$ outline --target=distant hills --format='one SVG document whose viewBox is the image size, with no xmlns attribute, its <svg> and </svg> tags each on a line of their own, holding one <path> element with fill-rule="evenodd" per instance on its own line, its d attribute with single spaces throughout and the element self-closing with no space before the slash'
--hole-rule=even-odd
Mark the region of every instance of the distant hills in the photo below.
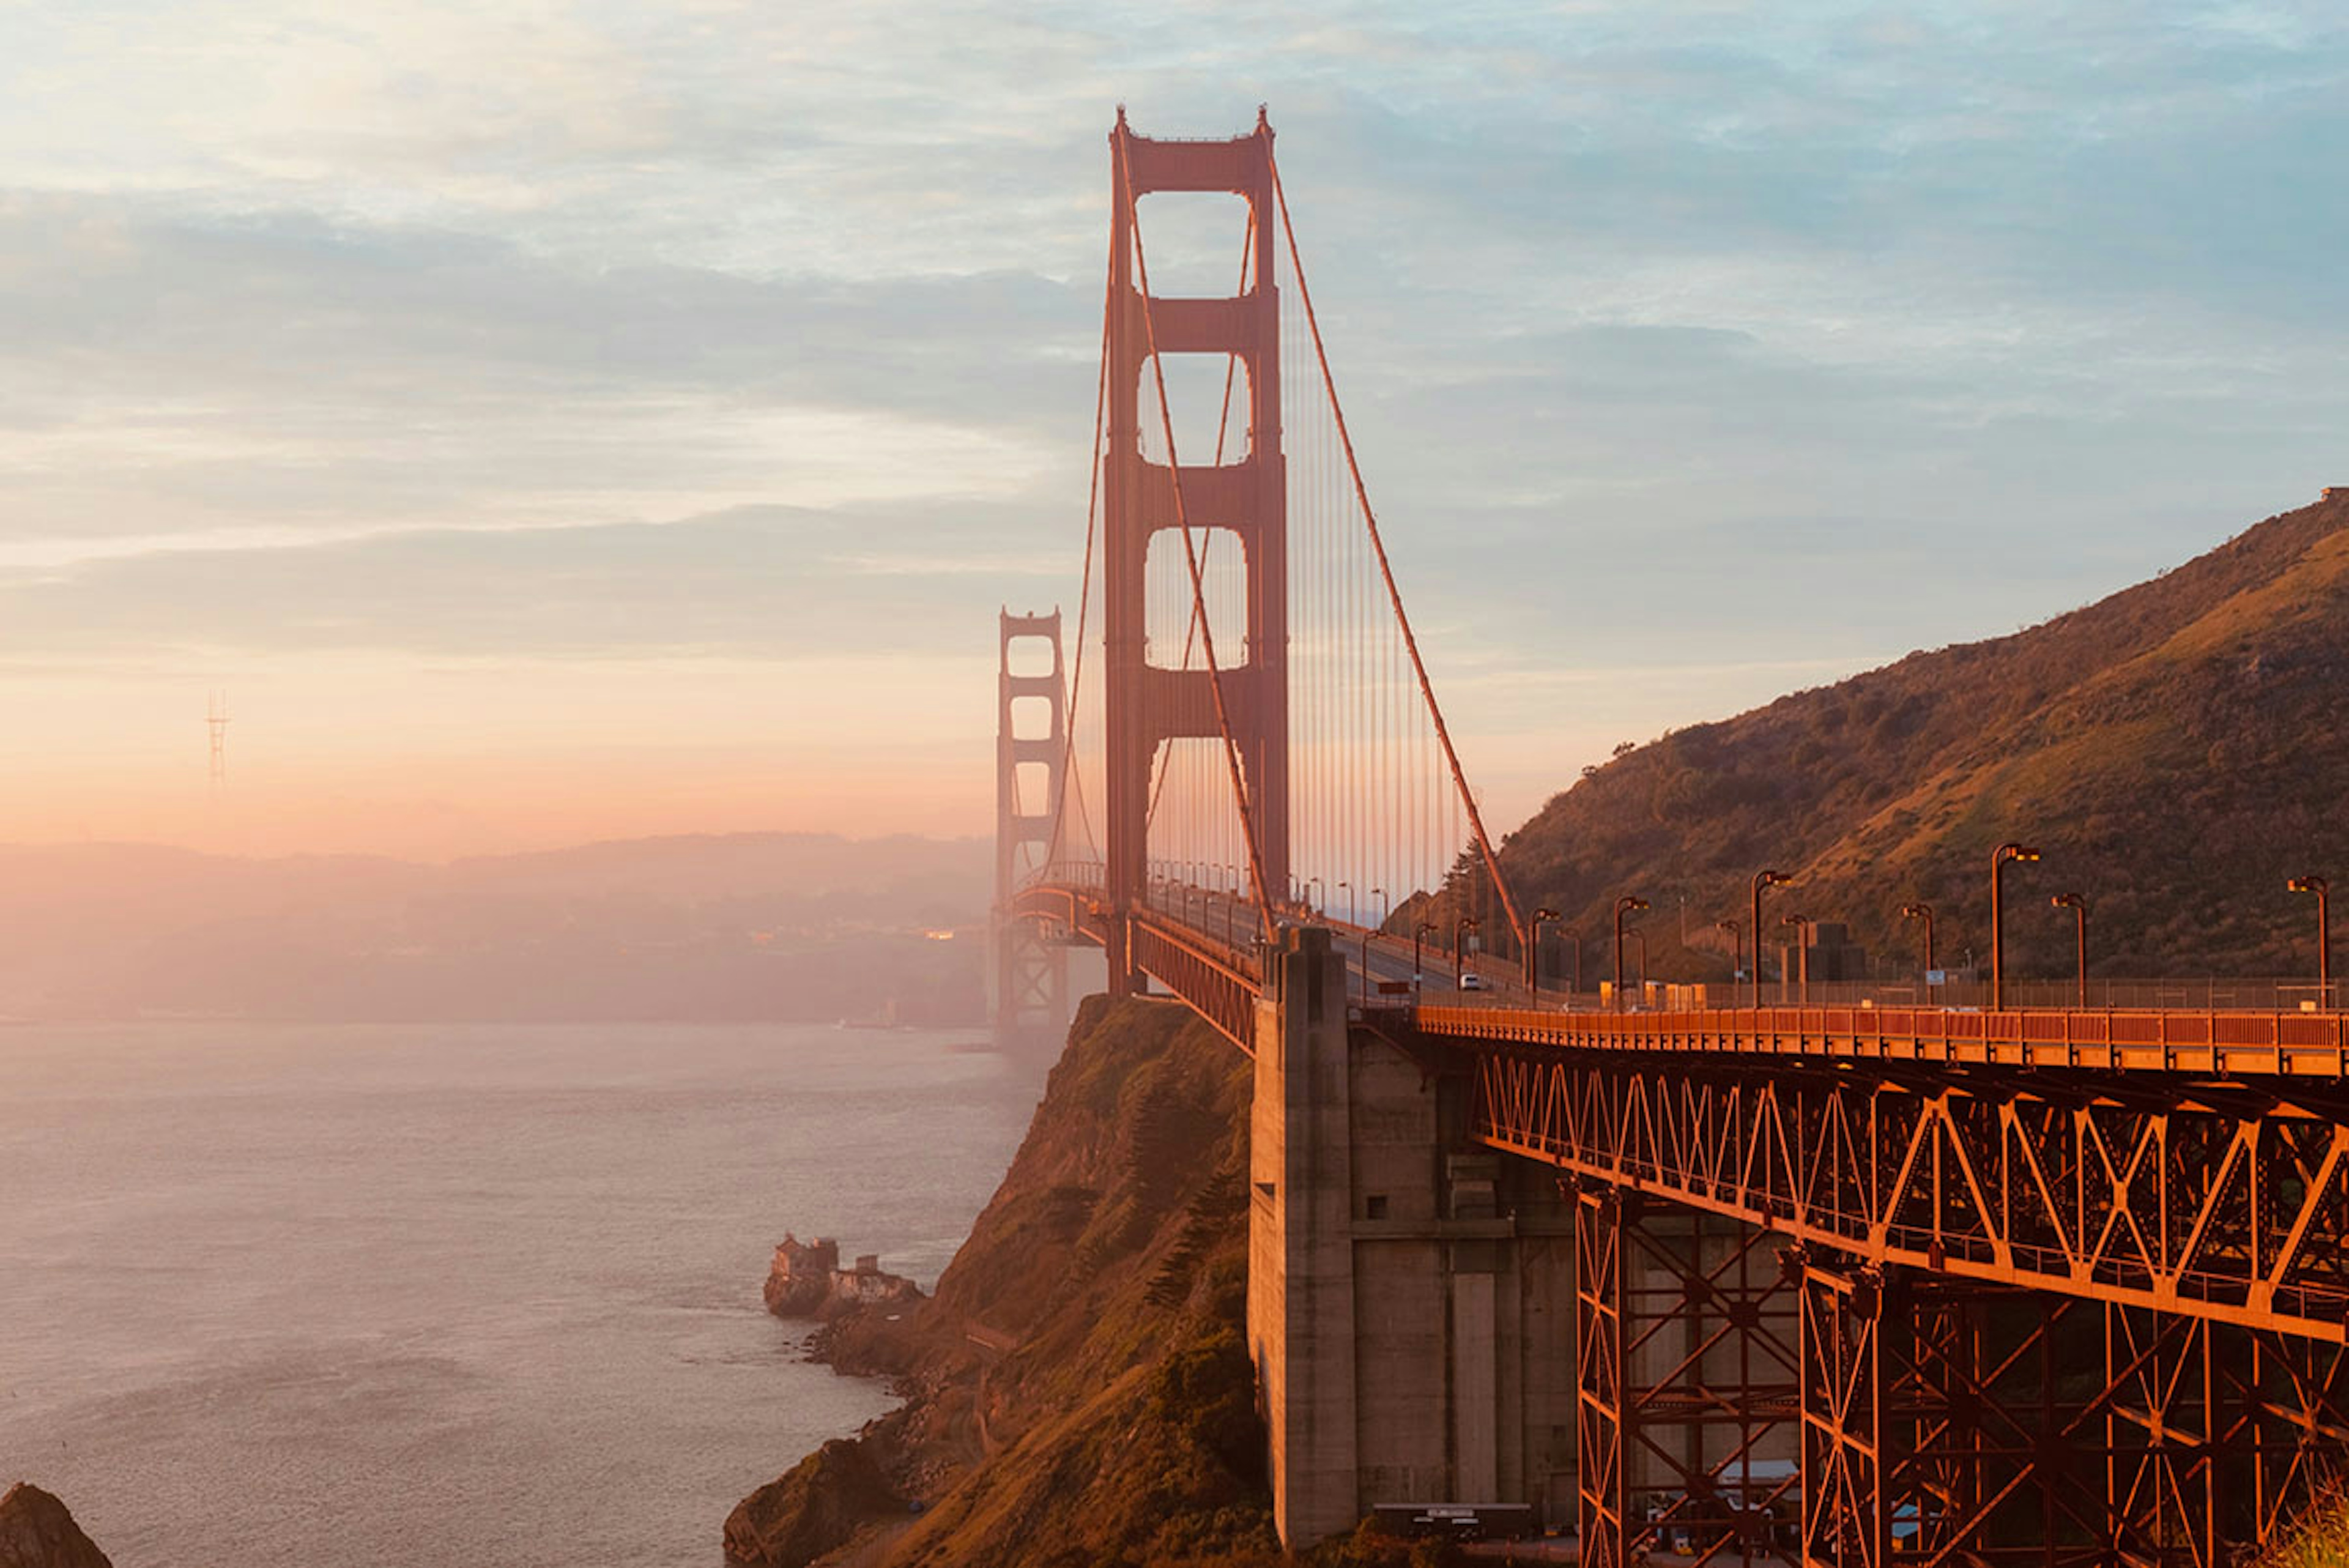
<svg viewBox="0 0 2349 1568">
<path fill-rule="evenodd" d="M 991 894 L 992 849 L 984 840 L 853 839 L 818 834 L 741 834 L 626 840 L 435 866 L 363 857 L 228 857 L 135 844 L 0 846 L 0 1017 L 55 1019 L 191 1015 L 321 1021 L 807 1020 L 890 1015 L 907 1022 L 974 1023 L 981 1016 L 983 929 Z"/>
<path fill-rule="evenodd" d="M 1630 749 L 1547 803 L 1504 847 L 1512 885 L 1529 904 L 1557 907 L 1601 958 L 1613 899 L 1633 892 L 1654 906 L 1642 919 L 1657 978 L 1723 979 L 1730 966 L 1720 919 L 1744 919 L 1749 877 L 1767 866 L 1795 877 L 1771 896 L 1771 910 L 1847 922 L 1855 939 L 1903 970 L 1914 970 L 1917 934 L 1899 907 L 1921 898 L 1937 909 L 1940 950 L 1951 963 L 1987 949 L 1990 853 L 2007 837 L 2035 844 L 2046 858 L 2010 880 L 2010 962 L 2018 973 L 2059 976 L 2072 972 L 2072 916 L 2047 907 L 2050 893 L 2076 889 L 2089 898 L 2091 973 L 2257 976 L 2313 973 L 2314 901 L 2284 890 L 2286 877 L 2311 870 L 2349 882 L 2349 494 L 2267 520 L 2162 576 L 2010 637 L 1914 653 L 1893 665 Z"/>
</svg>

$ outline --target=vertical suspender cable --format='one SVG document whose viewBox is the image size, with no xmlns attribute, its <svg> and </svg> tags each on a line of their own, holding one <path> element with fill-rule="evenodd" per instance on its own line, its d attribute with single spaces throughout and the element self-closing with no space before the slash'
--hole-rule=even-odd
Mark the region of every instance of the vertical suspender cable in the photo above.
<svg viewBox="0 0 2349 1568">
<path fill-rule="evenodd" d="M 1100 373 L 1097 378 L 1097 400 L 1089 492 L 1086 536 L 1081 576 L 1076 657 L 1071 662 L 1069 689 L 1065 696 L 1063 759 L 1058 795 L 1053 806 L 1053 828 L 1048 849 L 1048 861 L 1063 857 L 1066 850 L 1066 803 L 1071 781 L 1078 778 L 1076 742 L 1086 649 L 1094 547 L 1099 525 L 1099 504 L 1103 455 L 1102 441 L 1109 375 L 1109 343 L 1115 287 L 1114 271 L 1105 268 Z M 1080 816 L 1089 839 L 1092 832 L 1081 783 L 1077 789 Z"/>
<path fill-rule="evenodd" d="M 1524 935 L 1518 913 L 1454 749 L 1420 654 L 1377 525 L 1338 398 L 1294 234 L 1276 158 L 1268 151 L 1274 191 L 1317 358 L 1350 474 L 1387 594 L 1439 742 L 1486 870 L 1502 902 L 1514 935 L 1521 940 Z"/>
</svg>

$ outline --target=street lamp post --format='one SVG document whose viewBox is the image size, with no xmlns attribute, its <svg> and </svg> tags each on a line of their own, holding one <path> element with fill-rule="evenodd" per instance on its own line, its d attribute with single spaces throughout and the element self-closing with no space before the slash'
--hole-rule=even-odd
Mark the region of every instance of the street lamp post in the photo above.
<svg viewBox="0 0 2349 1568">
<path fill-rule="evenodd" d="M 1346 891 L 1346 925 L 1361 924 L 1356 919 L 1361 910 L 1353 909 L 1353 885 L 1349 881 L 1339 881 L 1339 888 Z M 1362 994 L 1370 998 L 1370 937 L 1362 940 Z"/>
<path fill-rule="evenodd" d="M 1526 953 L 1525 969 L 1527 988 L 1537 1001 L 1541 983 L 1540 956 L 1540 932 L 1544 923 L 1555 923 L 1562 918 L 1555 909 L 1541 907 L 1533 911 Z"/>
<path fill-rule="evenodd" d="M 2313 893 L 2316 897 L 2318 916 L 2319 1008 L 2330 1008 L 2332 1004 L 2330 972 L 2329 909 L 2329 881 L 2324 876 L 2307 875 L 2291 878 L 2287 883 L 2288 891 Z"/>
<path fill-rule="evenodd" d="M 1456 919 L 1454 932 L 1454 981 L 1455 993 L 1462 989 L 1461 981 L 1464 974 L 1467 936 L 1480 929 L 1480 921 L 1473 918 L 1463 916 Z"/>
<path fill-rule="evenodd" d="M 1807 1005 L 1807 961 L 1810 919 L 1806 914 L 1794 913 L 1782 916 L 1781 925 L 1796 928 L 1796 950 L 1799 979 L 1796 1001 L 1798 1005 Z M 1782 1002 L 1784 998 L 1786 977 L 1782 963 Z"/>
<path fill-rule="evenodd" d="M 1992 1010 L 2003 1008 L 2002 878 L 2004 867 L 2009 861 L 2037 862 L 2041 857 L 2039 851 L 2013 840 L 2000 844 L 1993 852 L 1992 874 Z"/>
<path fill-rule="evenodd" d="M 1716 929 L 1730 935 L 1732 941 L 1733 980 L 1739 969 L 1743 967 L 1744 944 L 1740 924 L 1733 920 L 1716 921 Z"/>
<path fill-rule="evenodd" d="M 1923 939 L 1923 971 L 1929 993 L 1932 983 L 1930 978 L 1934 966 L 1934 940 L 1933 912 L 1930 905 L 1920 902 L 1903 904 L 1899 912 L 1903 918 L 1918 919 L 1922 922 Z"/>
<path fill-rule="evenodd" d="M 1624 980 L 1623 948 L 1625 937 L 1624 919 L 1627 913 L 1648 909 L 1651 906 L 1648 900 L 1630 895 L 1622 895 L 1616 900 L 1613 911 L 1614 942 L 1613 961 L 1615 1002 L 1618 1009 L 1621 1009 Z"/>
<path fill-rule="evenodd" d="M 1310 897 L 1309 910 L 1317 918 L 1323 916 L 1327 912 L 1322 909 L 1321 883 L 1322 879 L 1317 876 L 1308 878 L 1307 885 Z"/>
<path fill-rule="evenodd" d="M 2051 896 L 2051 907 L 2072 909 L 2075 915 L 2076 928 L 2076 951 L 2078 983 L 2078 1006 L 2084 1010 L 2087 1005 L 2087 982 L 2085 953 L 2085 925 L 2088 910 L 2087 901 L 2078 892 L 2069 892 Z"/>
<path fill-rule="evenodd" d="M 1437 929 L 1433 922 L 1421 921 L 1414 924 L 1413 956 L 1413 984 L 1414 999 L 1418 996 L 1422 989 L 1423 976 L 1422 959 L 1424 937 Z"/>
<path fill-rule="evenodd" d="M 1754 949 L 1753 977 L 1754 1006 L 1759 1007 L 1761 1003 L 1761 971 L 1762 893 L 1767 888 L 1789 882 L 1790 877 L 1775 870 L 1765 869 L 1755 873 L 1752 882 L 1752 929 Z"/>
</svg>

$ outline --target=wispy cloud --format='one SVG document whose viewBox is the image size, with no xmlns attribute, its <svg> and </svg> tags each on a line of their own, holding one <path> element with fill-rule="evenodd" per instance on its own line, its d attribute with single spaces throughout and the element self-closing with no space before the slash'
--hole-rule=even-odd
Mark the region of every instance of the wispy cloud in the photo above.
<svg viewBox="0 0 2349 1568">
<path fill-rule="evenodd" d="M 1546 7 L 1349 0 L 1298 16 L 1233 4 L 994 6 L 896 0 L 817 11 L 710 0 L 650 8 L 605 0 L 381 5 L 330 16 L 287 0 L 126 0 L 104 6 L 0 9 L 0 660 L 108 671 L 276 657 L 787 660 L 857 636 L 967 663 L 983 691 L 996 602 L 1075 602 L 1112 105 L 1167 135 L 1237 131 L 1268 99 L 1336 365 L 1404 581 L 1468 729 L 1511 737 L 1525 794 L 1576 759 L 1524 738 L 1524 692 L 1587 711 L 1555 733 L 1651 732 L 1805 675 L 1827 649 L 1892 650 L 2010 628 L 2144 575 L 2343 474 L 2349 236 L 2349 20 L 2318 4 L 2023 4 L 1902 9 L 1588 0 Z"/>
</svg>

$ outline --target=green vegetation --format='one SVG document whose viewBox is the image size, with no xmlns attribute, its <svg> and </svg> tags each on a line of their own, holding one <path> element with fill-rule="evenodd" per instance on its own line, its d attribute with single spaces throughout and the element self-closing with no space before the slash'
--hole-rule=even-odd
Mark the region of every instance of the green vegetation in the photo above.
<svg viewBox="0 0 2349 1568">
<path fill-rule="evenodd" d="M 2349 1568 L 2349 1493 L 2336 1492 L 2329 1500 L 2311 1509 L 2290 1538 L 2281 1547 L 2266 1554 L 2261 1568 Z"/>
<path fill-rule="evenodd" d="M 2349 817 L 2338 805 L 2349 768 L 2349 502 L 2337 500 L 2273 518 L 2176 571 L 2009 638 L 1912 654 L 1891 666 L 1626 751 L 1548 803 L 1502 851 L 1524 902 L 1556 906 L 1584 936 L 1586 975 L 1604 964 L 1608 911 L 1618 893 L 1637 892 L 1655 905 L 1644 922 L 1656 979 L 1726 980 L 1730 941 L 1714 922 L 1746 919 L 1747 878 L 1766 865 L 1795 876 L 1770 908 L 1842 922 L 1895 974 L 1914 971 L 1917 932 L 1898 910 L 1919 898 L 1937 909 L 1940 955 L 1952 966 L 1987 944 L 1989 852 L 2003 837 L 2023 836 L 2046 852 L 2011 892 L 2010 961 L 2023 976 L 2070 972 L 2073 928 L 2045 906 L 2047 893 L 2076 888 L 2091 899 L 2091 971 L 2106 975 L 2313 975 L 2313 906 L 2283 891 L 2285 877 L 2309 869 L 2349 877 Z M 1782 935 L 1765 911 L 1765 942 Z"/>
<path fill-rule="evenodd" d="M 854 1446 L 894 1484 L 895 1495 L 861 1510 L 851 1539 L 812 1506 L 800 1471 L 747 1499 L 728 1535 L 750 1547 L 729 1560 L 770 1568 L 821 1562 L 867 1568 L 984 1563 L 1007 1568 L 1116 1568 L 1121 1565 L 1275 1562 L 1260 1426 L 1244 1336 L 1247 1063 L 1219 1037 L 1171 1003 L 1086 1002 L 1014 1165 L 924 1309 L 901 1324 L 874 1314 L 840 1321 L 826 1335 L 836 1364 L 896 1374 L 912 1400 Z M 779 1518 L 823 1526 L 800 1535 L 750 1525 Z"/>
</svg>

